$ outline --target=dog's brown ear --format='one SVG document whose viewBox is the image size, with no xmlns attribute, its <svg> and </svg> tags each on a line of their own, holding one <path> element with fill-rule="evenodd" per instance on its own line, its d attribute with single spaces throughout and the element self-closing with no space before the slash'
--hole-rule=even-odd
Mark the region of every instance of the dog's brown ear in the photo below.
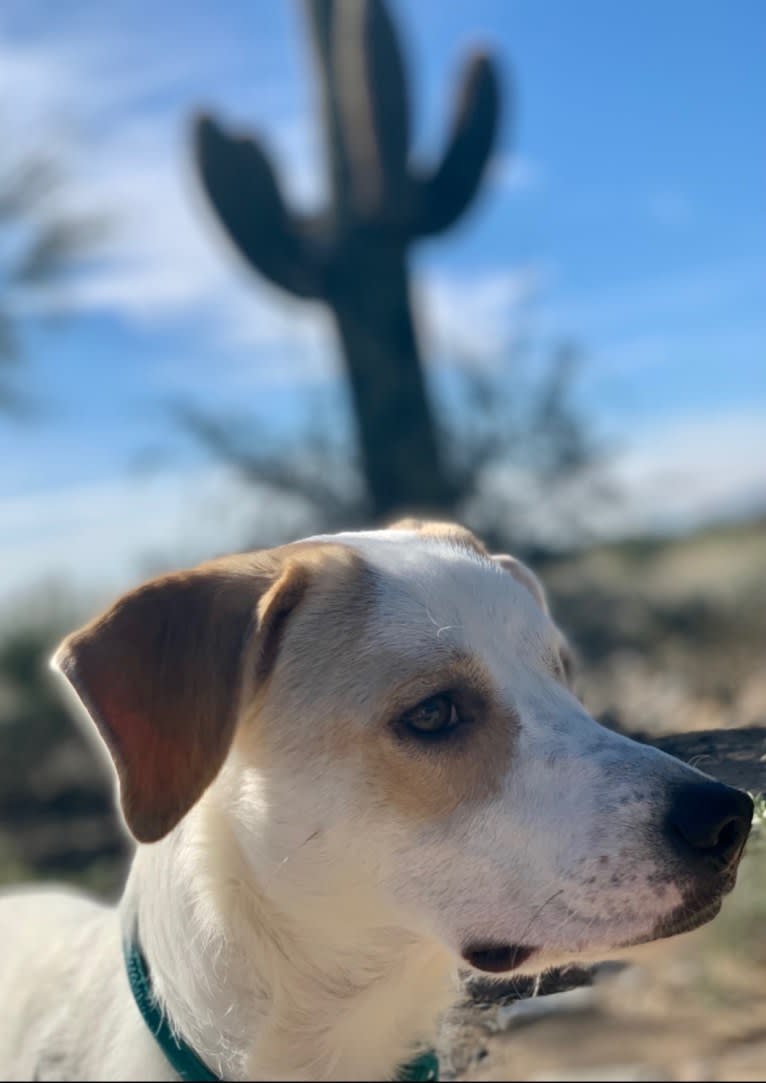
<svg viewBox="0 0 766 1083">
<path fill-rule="evenodd" d="M 520 561 L 508 554 L 493 554 L 492 559 L 498 563 L 529 591 L 545 613 L 549 614 L 549 609 L 546 595 L 543 585 L 534 573 Z"/>
<path fill-rule="evenodd" d="M 492 558 L 519 581 L 531 594 L 545 613 L 549 616 L 549 607 L 544 587 L 540 581 L 530 568 L 515 558 L 507 554 L 494 554 Z M 558 663 L 560 674 L 566 685 L 572 689 L 575 684 L 575 656 L 566 638 L 559 630 Z"/>
<path fill-rule="evenodd" d="M 238 711 L 245 645 L 254 637 L 258 645 L 258 674 L 264 678 L 276 653 L 278 639 L 287 614 L 300 597 L 305 579 L 276 572 L 270 577 L 237 574 L 211 567 L 160 577 L 125 595 L 100 617 L 65 640 L 51 663 L 67 678 L 102 735 L 117 768 L 123 817 L 134 836 L 141 842 L 155 842 L 173 828 L 215 778 L 230 747 Z M 271 602 L 259 611 L 259 600 Z"/>
</svg>

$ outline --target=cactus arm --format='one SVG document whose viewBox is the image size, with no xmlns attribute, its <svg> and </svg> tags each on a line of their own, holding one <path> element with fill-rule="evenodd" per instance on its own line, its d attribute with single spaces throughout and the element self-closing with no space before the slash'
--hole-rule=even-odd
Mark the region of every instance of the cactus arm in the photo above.
<svg viewBox="0 0 766 1083">
<path fill-rule="evenodd" d="M 336 0 L 304 0 L 304 7 L 311 44 L 317 69 L 322 123 L 323 128 L 331 203 L 328 216 L 333 225 L 341 229 L 348 228 L 350 209 L 350 176 L 345 136 L 338 97 L 333 41 L 337 31 L 337 9 Z"/>
<path fill-rule="evenodd" d="M 458 92 L 449 134 L 441 160 L 432 172 L 412 179 L 412 216 L 410 227 L 412 237 L 432 235 L 446 230 L 462 215 L 473 198 L 481 181 L 495 141 L 498 125 L 500 94 L 496 68 L 487 55 L 478 52 L 471 57 L 465 67 Z"/>
<path fill-rule="evenodd" d="M 383 0 L 336 0 L 336 25 L 333 32 L 333 60 L 338 101 L 348 162 L 354 210 L 361 220 L 374 223 L 377 228 L 398 224 L 407 195 L 407 160 L 410 138 L 409 105 L 401 46 L 387 7 Z"/>
<path fill-rule="evenodd" d="M 272 165 L 258 141 L 253 138 L 230 136 L 211 118 L 202 115 L 195 121 L 195 150 L 199 171 L 205 191 L 230 239 L 245 259 L 278 286 L 302 298 L 317 298 L 323 295 L 323 272 L 320 248 L 312 236 L 309 222 L 291 213 L 285 205 Z"/>
</svg>

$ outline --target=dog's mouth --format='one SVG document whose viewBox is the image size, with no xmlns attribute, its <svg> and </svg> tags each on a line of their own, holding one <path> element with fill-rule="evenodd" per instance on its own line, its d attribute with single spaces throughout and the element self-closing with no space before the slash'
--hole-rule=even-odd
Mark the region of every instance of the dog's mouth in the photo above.
<svg viewBox="0 0 766 1083">
<path fill-rule="evenodd" d="M 482 972 L 497 974 L 510 972 L 522 965 L 536 952 L 537 948 L 524 945 L 500 944 L 469 944 L 462 952 L 463 959 L 472 967 Z"/>
<path fill-rule="evenodd" d="M 698 901 L 682 903 L 677 909 L 657 923 L 649 936 L 644 935 L 615 945 L 611 948 L 629 948 L 652 941 L 669 938 L 692 931 L 710 922 L 721 910 L 724 892 L 702 903 Z M 473 969 L 490 974 L 503 974 L 512 972 L 520 967 L 541 950 L 539 946 L 478 942 L 469 944 L 462 950 L 462 957 Z"/>
</svg>

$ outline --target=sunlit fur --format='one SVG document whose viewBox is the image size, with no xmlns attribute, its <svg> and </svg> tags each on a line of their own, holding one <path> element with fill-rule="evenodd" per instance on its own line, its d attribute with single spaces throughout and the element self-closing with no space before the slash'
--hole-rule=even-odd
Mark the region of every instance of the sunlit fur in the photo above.
<svg viewBox="0 0 766 1083">
<path fill-rule="evenodd" d="M 697 774 L 667 757 L 598 727 L 566 685 L 560 661 L 563 638 L 549 616 L 541 588 L 530 572 L 508 558 L 492 559 L 466 531 L 410 527 L 311 540 L 312 582 L 286 621 L 268 677 L 256 681 L 256 657 L 246 656 L 235 733 L 218 776 L 180 822 L 156 844 L 138 846 L 121 906 L 116 912 L 61 893 L 14 894 L 0 903 L 0 1074 L 4 1079 L 163 1080 L 174 1076 L 135 1009 L 123 970 L 119 939 L 137 923 L 158 996 L 173 1025 L 217 1074 L 226 1079 L 385 1079 L 434 1035 L 439 1017 L 456 996 L 461 953 L 469 943 L 508 943 L 535 947 L 530 969 L 651 937 L 692 890 L 657 830 L 672 784 Z M 395 730 L 396 713 L 453 684 L 466 684 L 483 710 L 467 721 L 456 743 L 423 747 Z"/>
</svg>

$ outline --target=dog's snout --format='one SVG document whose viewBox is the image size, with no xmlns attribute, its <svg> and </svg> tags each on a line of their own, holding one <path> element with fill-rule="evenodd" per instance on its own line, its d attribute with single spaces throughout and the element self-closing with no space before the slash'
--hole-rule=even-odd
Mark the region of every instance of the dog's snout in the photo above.
<svg viewBox="0 0 766 1083">
<path fill-rule="evenodd" d="M 685 784 L 674 791 L 666 822 L 666 830 L 676 849 L 681 851 L 684 857 L 697 863 L 701 861 L 713 871 L 724 871 L 739 859 L 750 830 L 754 804 L 748 794 L 713 781 Z"/>
</svg>

